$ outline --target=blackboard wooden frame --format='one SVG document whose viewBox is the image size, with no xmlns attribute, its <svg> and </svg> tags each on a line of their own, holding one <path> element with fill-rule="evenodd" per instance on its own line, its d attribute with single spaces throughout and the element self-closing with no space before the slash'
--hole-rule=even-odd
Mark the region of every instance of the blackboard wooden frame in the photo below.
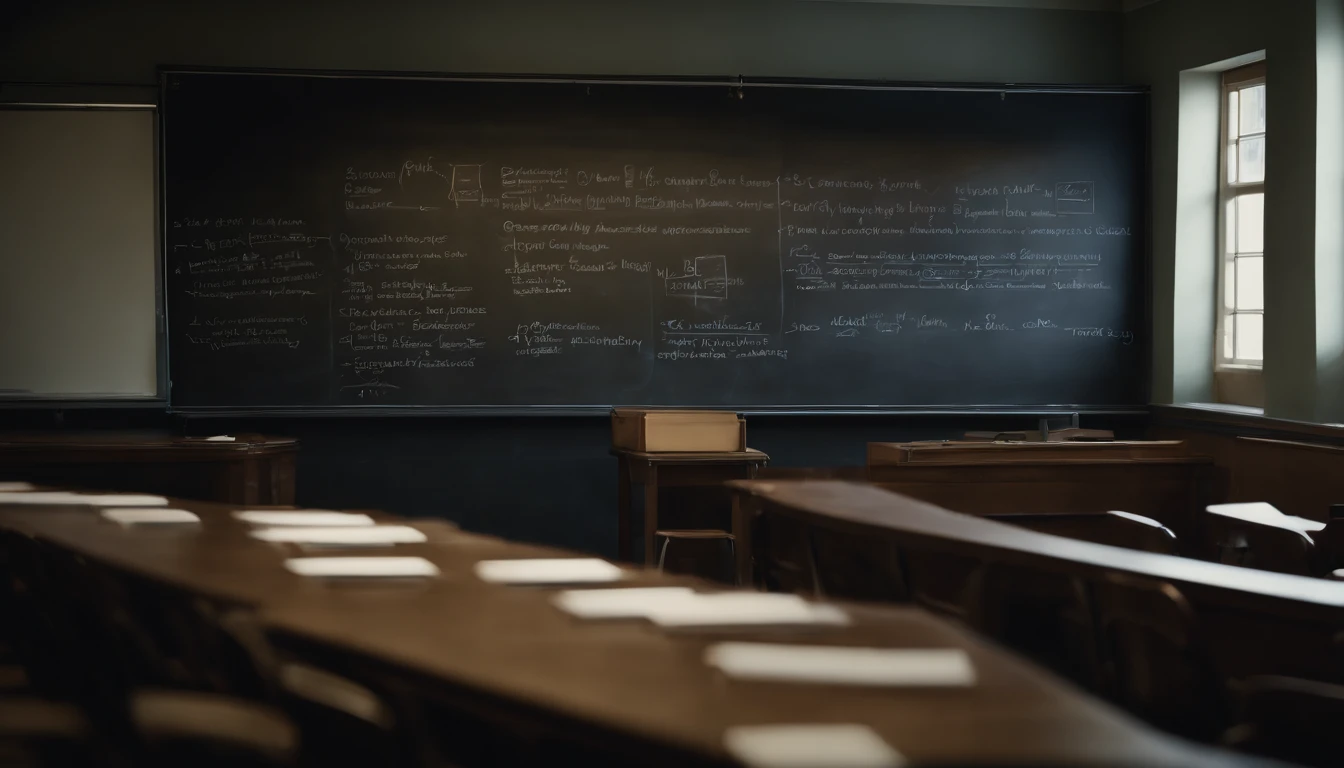
<svg viewBox="0 0 1344 768">
<path fill-rule="evenodd" d="M 583 85 L 638 85 L 736 89 L 775 88 L 805 88 L 865 91 L 933 91 L 1020 94 L 1144 95 L 1145 124 L 1151 123 L 1150 89 L 1142 85 L 1067 85 L 1014 83 L 930 82 L 737 76 L 657 76 L 403 72 L 207 67 L 170 65 L 158 67 L 160 127 L 157 133 L 160 186 L 158 197 L 161 242 L 167 242 L 168 162 L 163 118 L 168 100 L 169 80 L 174 75 L 214 75 L 340 79 Z M 160 369 L 168 412 L 189 416 L 214 417 L 251 416 L 294 417 L 361 416 L 365 417 L 482 416 L 507 417 L 606 416 L 612 404 L 519 406 L 369 405 L 321 406 L 174 406 L 169 375 L 170 347 L 165 338 Z M 911 405 L 829 406 L 740 406 L 728 408 L 744 415 L 804 415 L 827 416 L 886 415 L 933 416 L 1021 416 L 1100 415 L 1147 415 L 1147 405 L 1062 403 L 1013 407 L 971 404 L 952 406 Z M 1151 141 L 1147 131 L 1138 137 L 1145 160 L 1140 177 L 1144 231 L 1139 248 L 1142 314 L 1137 336 L 1151 349 L 1152 331 Z M 1139 375 L 1145 403 L 1151 400 L 1152 355 L 1146 355 Z M 161 286 L 167 278 L 167 248 L 159 248 Z M 162 291 L 159 296 L 165 334 L 172 321 Z M 672 409 L 694 409 L 706 406 L 686 405 L 656 407 Z"/>
</svg>

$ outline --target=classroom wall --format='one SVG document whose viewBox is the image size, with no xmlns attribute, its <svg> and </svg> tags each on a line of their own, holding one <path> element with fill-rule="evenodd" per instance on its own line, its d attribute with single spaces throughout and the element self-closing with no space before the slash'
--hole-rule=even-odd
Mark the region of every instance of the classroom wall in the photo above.
<svg viewBox="0 0 1344 768">
<path fill-rule="evenodd" d="M 0 30 L 0 80 L 19 81 L 154 84 L 157 65 L 465 72 L 760 75 L 946 81 L 1035 82 L 1114 82 L 1120 75 L 1120 40 L 1116 14 L 1030 9 L 860 2 L 808 2 L 804 0 L 686 0 L 663 3 L 594 0 L 457 3 L 430 0 L 371 2 L 340 0 L 309 4 L 249 0 L 210 3 L 17 0 Z"/>
<path fill-rule="evenodd" d="M 1216 142 L 1201 137 L 1218 135 L 1218 74 L 1193 72 L 1198 68 L 1265 49 L 1271 20 L 1267 0 L 1165 0 L 1124 14 L 1124 66 L 1126 79 L 1151 87 L 1151 214 L 1152 218 L 1153 398 L 1156 403 L 1213 401 L 1214 332 L 1216 317 L 1216 193 L 1218 161 Z"/>
<path fill-rule="evenodd" d="M 330 1 L 321 5 L 249 1 L 205 4 L 172 2 L 108 3 L 19 1 L 0 28 L 0 80 L 65 84 L 45 91 L 86 94 L 154 84 L 159 64 L 212 66 L 424 71 L 790 76 L 935 81 L 1114 83 L 1122 80 L 1119 14 L 918 4 L 730 0 L 659 3 L 608 1 L 479 3 Z M 301 438 L 298 502 L 315 506 L 379 506 L 401 514 L 446 516 L 479 531 L 614 554 L 616 478 L 606 419 L 374 419 L 352 418 L 190 423 L 192 432 L 261 431 Z M 752 445 L 770 453 L 776 465 L 855 465 L 863 463 L 865 441 L 956 437 L 965 430 L 1034 427 L 1030 419 L 797 417 L 752 420 L 747 431 Z M 161 412 L 66 413 L 65 425 L 165 426 L 171 423 Z M 0 425 L 51 426 L 55 415 L 0 413 Z M 0 98 L 24 89 L 0 86 Z M 68 87 L 98 82 L 111 87 Z"/>
<path fill-rule="evenodd" d="M 1338 297 L 1344 278 L 1339 252 L 1341 164 L 1341 39 L 1344 35 L 1340 0 L 1164 0 L 1124 15 L 1124 69 L 1126 79 L 1152 88 L 1153 388 L 1155 403 L 1213 402 L 1214 329 L 1217 316 L 1216 198 L 1217 194 L 1219 70 L 1264 57 L 1268 76 L 1265 236 L 1265 413 L 1279 418 L 1336 423 L 1344 418 L 1339 390 L 1344 386 L 1344 318 Z"/>
</svg>

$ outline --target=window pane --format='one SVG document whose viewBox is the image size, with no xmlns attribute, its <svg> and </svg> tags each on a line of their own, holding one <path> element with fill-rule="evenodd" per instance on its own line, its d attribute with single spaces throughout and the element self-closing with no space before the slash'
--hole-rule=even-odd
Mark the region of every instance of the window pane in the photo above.
<svg viewBox="0 0 1344 768">
<path fill-rule="evenodd" d="M 1234 346 L 1235 334 L 1235 315 L 1228 315 L 1226 318 L 1223 339 L 1223 356 L 1224 360 L 1231 360 L 1235 358 L 1235 350 Z"/>
<path fill-rule="evenodd" d="M 1238 143 L 1234 142 L 1228 145 L 1227 170 L 1227 179 L 1228 183 L 1236 183 L 1239 181 L 1238 174 Z"/>
<path fill-rule="evenodd" d="M 1264 193 L 1242 195 L 1236 198 L 1237 205 L 1236 228 L 1237 235 L 1236 253 L 1263 253 L 1263 215 Z"/>
<path fill-rule="evenodd" d="M 1230 311 L 1236 309 L 1236 261 L 1226 261 L 1224 269 L 1224 308 Z"/>
<path fill-rule="evenodd" d="M 1241 90 L 1241 107 L 1239 115 L 1240 134 L 1265 132 L 1265 86 L 1262 84 Z"/>
<path fill-rule="evenodd" d="M 1236 260 L 1236 282 L 1235 292 L 1236 310 L 1264 309 L 1263 292 L 1263 257 L 1241 257 Z"/>
<path fill-rule="evenodd" d="M 1224 249 L 1225 253 L 1230 254 L 1236 253 L 1237 243 L 1237 219 L 1236 215 L 1237 211 L 1237 202 L 1235 198 L 1228 201 L 1226 205 L 1225 214 L 1226 225 Z"/>
<path fill-rule="evenodd" d="M 1239 116 L 1238 108 L 1239 104 L 1239 93 L 1235 90 L 1231 90 L 1228 95 L 1228 116 L 1227 121 L 1229 133 L 1228 138 L 1234 139 L 1238 136 Z"/>
<path fill-rule="evenodd" d="M 1260 182 L 1265 180 L 1265 138 L 1260 136 L 1255 138 L 1243 139 L 1239 141 L 1239 159 L 1237 164 L 1239 175 L 1235 180 L 1242 182 Z"/>
<path fill-rule="evenodd" d="M 1263 316 L 1259 314 L 1236 314 L 1231 318 L 1235 323 L 1236 334 L 1235 343 L 1235 356 L 1237 360 L 1256 361 L 1263 361 Z"/>
</svg>

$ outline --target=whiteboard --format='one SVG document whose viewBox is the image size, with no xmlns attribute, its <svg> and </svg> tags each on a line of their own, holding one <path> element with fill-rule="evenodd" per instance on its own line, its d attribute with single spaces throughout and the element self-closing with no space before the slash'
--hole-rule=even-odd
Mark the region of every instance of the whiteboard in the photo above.
<svg viewBox="0 0 1344 768">
<path fill-rule="evenodd" d="M 0 398 L 104 399 L 158 396 L 156 185 L 155 112 L 149 109 L 0 109 Z"/>
</svg>

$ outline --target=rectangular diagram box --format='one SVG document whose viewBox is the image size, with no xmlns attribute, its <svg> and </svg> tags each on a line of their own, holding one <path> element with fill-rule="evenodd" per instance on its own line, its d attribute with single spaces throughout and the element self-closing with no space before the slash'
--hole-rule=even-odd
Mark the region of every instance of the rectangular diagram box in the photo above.
<svg viewBox="0 0 1344 768">
<path fill-rule="evenodd" d="M 1079 181 L 1077 182 L 1063 182 L 1055 184 L 1056 213 L 1060 215 L 1086 215 L 1095 213 L 1095 183 L 1090 181 Z"/>
</svg>

